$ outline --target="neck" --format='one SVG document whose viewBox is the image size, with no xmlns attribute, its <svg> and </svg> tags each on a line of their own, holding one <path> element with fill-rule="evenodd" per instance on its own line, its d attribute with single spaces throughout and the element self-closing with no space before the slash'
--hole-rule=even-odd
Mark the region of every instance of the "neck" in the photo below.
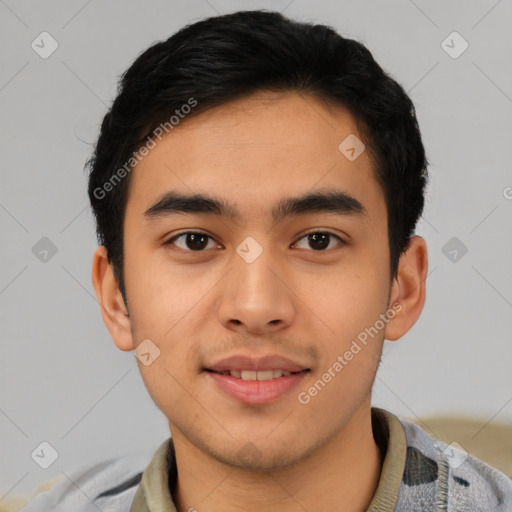
<svg viewBox="0 0 512 512">
<path fill-rule="evenodd" d="M 259 473 L 228 466 L 211 457 L 190 443 L 179 430 L 172 429 L 178 473 L 178 480 L 172 496 L 178 512 L 185 512 L 198 510 L 202 512 L 267 511 L 279 510 L 283 512 L 303 510 L 343 510 L 348 512 L 366 510 L 372 499 L 379 481 L 383 458 L 373 436 L 369 403 L 365 408 L 360 408 L 345 427 L 328 443 L 290 468 L 273 472 Z"/>
</svg>

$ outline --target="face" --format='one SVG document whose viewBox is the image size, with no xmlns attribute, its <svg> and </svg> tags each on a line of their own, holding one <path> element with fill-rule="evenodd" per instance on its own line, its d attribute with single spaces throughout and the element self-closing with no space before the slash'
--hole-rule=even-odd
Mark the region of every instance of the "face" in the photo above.
<svg viewBox="0 0 512 512">
<path fill-rule="evenodd" d="M 138 365 L 150 395 L 168 419 L 172 433 L 209 455 L 229 465 L 256 469 L 282 468 L 300 461 L 337 436 L 363 408 L 368 407 L 385 331 L 383 317 L 391 307 L 387 215 L 383 192 L 375 178 L 368 150 L 351 160 L 338 147 L 351 134 L 360 137 L 354 118 L 340 107 L 328 107 L 313 97 L 289 93 L 261 92 L 186 120 L 151 150 L 132 172 L 124 224 L 124 273 L 133 346 L 149 356 Z M 205 196 L 227 207 L 223 210 L 212 203 L 160 201 L 166 193 Z M 343 194 L 334 201 L 323 199 L 296 202 L 290 209 L 282 205 L 306 195 L 327 193 Z M 246 381 L 237 377 L 267 379 L 273 369 L 273 380 Z M 234 371 L 227 376 L 213 371 Z M 279 370 L 294 371 L 280 377 Z"/>
</svg>

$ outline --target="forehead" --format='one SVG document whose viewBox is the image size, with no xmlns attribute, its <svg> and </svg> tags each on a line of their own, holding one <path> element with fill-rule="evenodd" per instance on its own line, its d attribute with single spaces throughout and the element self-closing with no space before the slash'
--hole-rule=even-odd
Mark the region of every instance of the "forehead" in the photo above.
<svg viewBox="0 0 512 512">
<path fill-rule="evenodd" d="M 342 106 L 328 106 L 313 96 L 295 93 L 260 92 L 248 97 L 206 111 L 189 119 L 185 118 L 144 157 L 132 172 L 128 203 L 141 216 L 162 193 L 174 190 L 184 193 L 206 193 L 218 197 L 230 197 L 230 203 L 239 205 L 238 210 L 248 216 L 260 216 L 264 205 L 271 206 L 284 197 L 301 195 L 308 191 L 332 187 L 346 192 L 359 200 L 369 210 L 383 208 L 383 194 L 374 176 L 373 165 L 369 152 L 365 150 L 354 160 L 350 160 L 338 147 L 349 137 L 361 138 L 355 119 Z"/>
</svg>

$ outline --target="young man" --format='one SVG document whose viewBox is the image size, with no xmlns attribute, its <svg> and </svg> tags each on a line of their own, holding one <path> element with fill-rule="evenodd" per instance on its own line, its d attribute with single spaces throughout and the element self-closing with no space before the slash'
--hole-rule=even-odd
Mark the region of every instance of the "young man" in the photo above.
<svg viewBox="0 0 512 512">
<path fill-rule="evenodd" d="M 431 438 L 412 422 L 371 406 L 371 392 L 385 338 L 396 341 L 414 325 L 424 307 L 428 257 L 425 240 L 412 234 L 423 209 L 427 162 L 412 102 L 400 86 L 383 72 L 364 45 L 342 37 L 328 27 L 294 22 L 274 12 L 250 11 L 207 19 L 189 26 L 141 54 L 123 76 L 119 93 L 105 118 L 90 167 L 89 194 L 96 219 L 100 246 L 94 254 L 92 276 L 103 319 L 118 349 L 135 352 L 142 377 L 153 400 L 167 418 L 172 437 L 163 443 L 147 467 L 129 467 L 116 460 L 88 472 L 78 485 L 63 481 L 34 501 L 31 510 L 47 510 L 200 511 L 497 511 L 512 510 L 512 482 L 503 474 L 475 458 Z"/>
</svg>

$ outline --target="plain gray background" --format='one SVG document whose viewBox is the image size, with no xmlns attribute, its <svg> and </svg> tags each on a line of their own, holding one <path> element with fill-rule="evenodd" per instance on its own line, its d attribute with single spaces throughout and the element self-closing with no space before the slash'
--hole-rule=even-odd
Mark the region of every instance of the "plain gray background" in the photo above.
<svg viewBox="0 0 512 512">
<path fill-rule="evenodd" d="M 102 321 L 90 279 L 91 257 L 97 243 L 87 197 L 84 164 L 91 152 L 102 118 L 115 94 L 118 77 L 143 49 L 196 19 L 237 10 L 265 8 L 282 11 L 293 18 L 330 24 L 343 35 L 365 42 L 377 60 L 408 91 L 415 104 L 429 160 L 431 177 L 425 212 L 417 231 L 428 242 L 430 263 L 426 304 L 420 320 L 402 340 L 387 345 L 374 390 L 374 405 L 420 420 L 432 414 L 452 413 L 479 417 L 485 421 L 512 422 L 512 271 L 512 187 L 512 42 L 510 1 L 325 1 L 126 1 L 75 0 L 39 2 L 0 0 L 0 145 L 0 227 L 1 231 L 0 308 L 2 334 L 0 366 L 0 495 L 30 493 L 37 484 L 78 465 L 109 456 L 141 449 L 151 453 L 169 434 L 167 423 L 145 390 L 132 354 L 117 351 Z M 49 469 L 41 469 L 29 455 L 43 440 L 51 444 L 60 456 Z M 58 44 L 57 50 L 44 60 L 30 45 L 46 30 Z M 51 240 L 58 252 L 41 262 L 32 249 L 44 236 Z"/>
</svg>

